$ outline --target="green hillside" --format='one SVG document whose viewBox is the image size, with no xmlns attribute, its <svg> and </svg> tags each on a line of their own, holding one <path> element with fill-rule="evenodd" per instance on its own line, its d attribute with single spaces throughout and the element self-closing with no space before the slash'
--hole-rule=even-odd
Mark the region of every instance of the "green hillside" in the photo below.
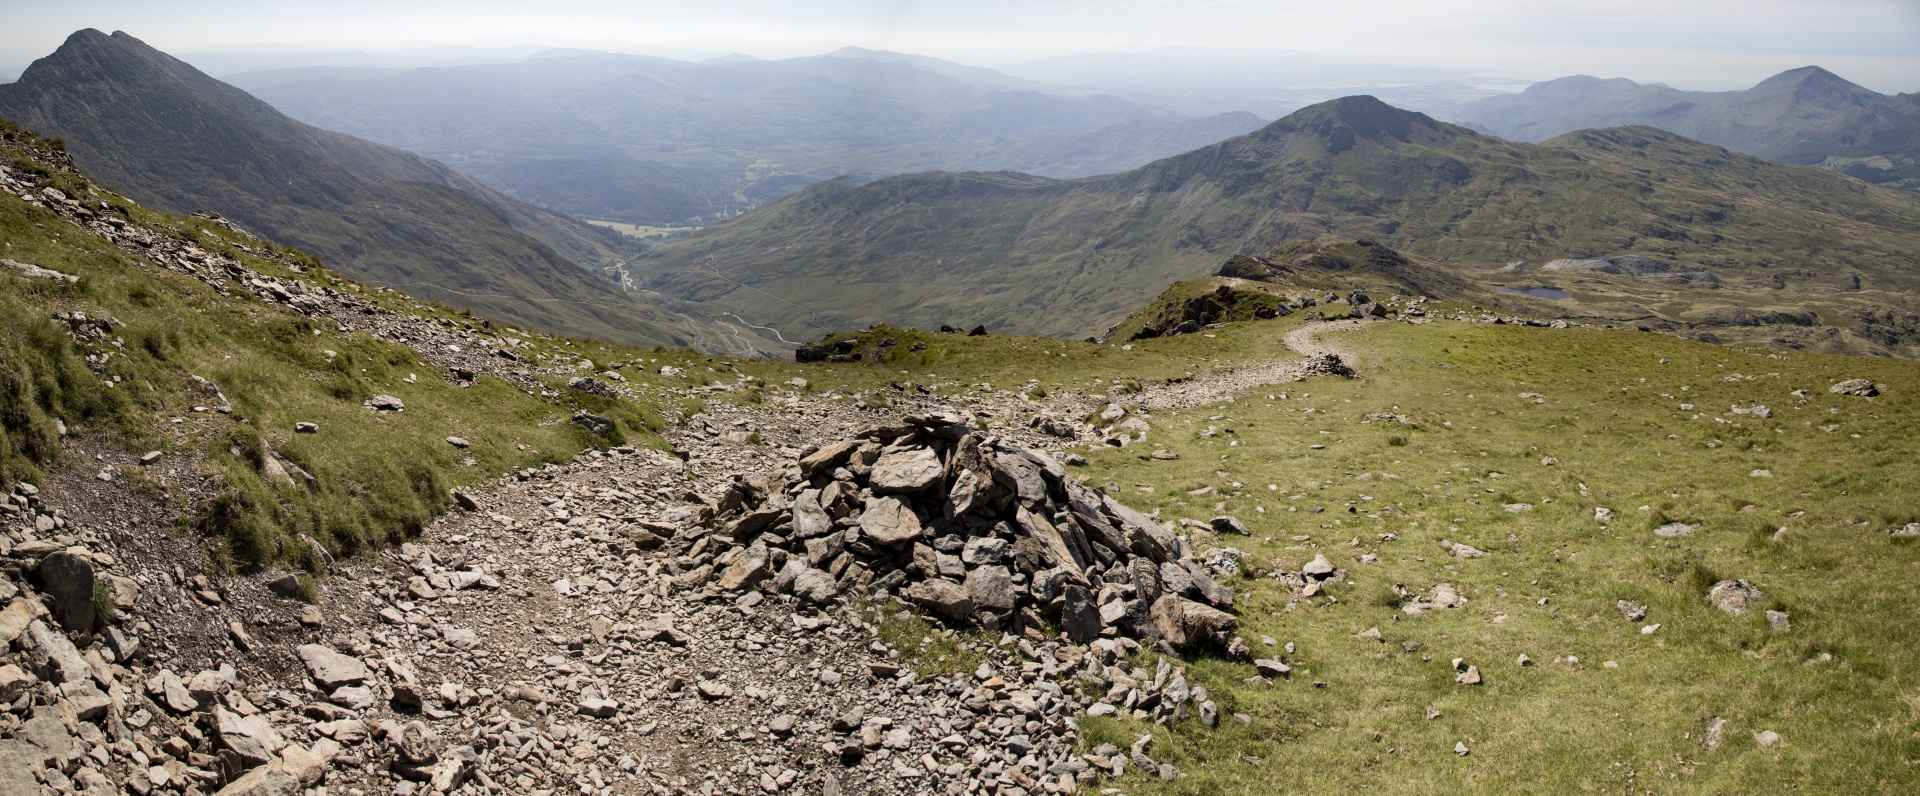
<svg viewBox="0 0 1920 796">
<path fill-rule="evenodd" d="M 1562 285 L 1575 295 L 1563 303 L 1511 298 L 1546 313 L 1625 320 L 1681 330 L 1716 321 L 1725 307 L 1813 310 L 1828 331 L 1711 325 L 1717 337 L 1837 350 L 1909 352 L 1910 336 L 1842 333 L 1868 311 L 1911 315 L 1920 245 L 1920 200 L 1826 172 L 1776 164 L 1644 127 L 1577 132 L 1537 145 L 1503 141 L 1360 96 L 1308 108 L 1253 133 L 1117 175 L 1062 181 L 1009 173 L 908 175 L 857 186 L 844 180 L 823 184 L 753 213 L 657 248 L 635 263 L 636 281 L 668 295 L 727 310 L 795 336 L 800 328 L 845 329 L 879 321 L 927 326 L 949 323 L 1018 333 L 1077 337 L 1098 334 L 1174 281 L 1201 276 L 1232 254 L 1264 252 L 1289 240 L 1333 235 L 1370 238 L 1438 263 L 1485 286 Z M 1589 270 L 1541 272 L 1549 261 L 1595 255 L 1648 257 L 1665 275 L 1621 275 Z"/>
</svg>

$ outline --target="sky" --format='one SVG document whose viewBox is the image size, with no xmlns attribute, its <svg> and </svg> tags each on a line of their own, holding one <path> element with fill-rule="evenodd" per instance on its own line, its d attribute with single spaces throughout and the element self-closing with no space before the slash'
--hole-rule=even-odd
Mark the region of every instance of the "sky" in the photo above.
<svg viewBox="0 0 1920 796">
<path fill-rule="evenodd" d="M 1574 74 L 1620 77 L 1698 89 L 1740 88 L 1787 69 L 1816 63 L 1879 92 L 1920 92 L 1920 0 L 1211 0 L 679 0 L 520 0 L 335 0 L 293 3 L 268 0 L 0 0 L 0 63 L 22 64 L 51 51 L 75 29 L 123 30 L 168 52 L 371 49 L 424 45 L 554 45 L 691 57 L 737 51 L 765 58 L 816 54 L 847 45 L 918 53 L 993 67 L 1047 55 L 1139 51 L 1171 46 L 1304 50 L 1337 59 L 1439 67 L 1532 80 Z"/>
</svg>

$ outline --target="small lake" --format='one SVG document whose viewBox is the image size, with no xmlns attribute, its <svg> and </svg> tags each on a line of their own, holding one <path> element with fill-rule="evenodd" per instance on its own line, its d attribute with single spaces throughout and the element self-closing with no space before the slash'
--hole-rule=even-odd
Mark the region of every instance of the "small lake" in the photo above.
<svg viewBox="0 0 1920 796">
<path fill-rule="evenodd" d="M 1499 292 L 1524 295 L 1556 301 L 1570 298 L 1572 294 L 1568 290 L 1552 287 L 1541 287 L 1520 289 L 1504 287 L 1499 287 Z"/>
</svg>

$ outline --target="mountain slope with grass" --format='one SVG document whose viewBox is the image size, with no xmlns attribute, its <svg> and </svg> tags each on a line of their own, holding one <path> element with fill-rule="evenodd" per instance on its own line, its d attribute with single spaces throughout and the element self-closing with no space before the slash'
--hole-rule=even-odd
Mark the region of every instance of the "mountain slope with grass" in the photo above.
<svg viewBox="0 0 1920 796">
<path fill-rule="evenodd" d="M 1203 331 L 1104 343 L 879 327 L 826 338 L 846 359 L 801 365 L 546 336 L 354 281 L 212 218 L 163 216 L 88 180 L 57 145 L 3 123 L 0 131 L 0 529 L 5 529 L 9 683 L 33 690 L 7 713 L 0 787 L 30 793 L 67 781 L 90 793 L 207 792 L 402 792 L 414 781 L 527 793 L 595 783 L 632 791 L 763 790 L 924 793 L 1042 790 L 1266 794 L 1281 780 L 1315 792 L 1911 792 L 1920 760 L 1920 657 L 1912 625 L 1920 520 L 1910 498 L 1911 442 L 1920 425 L 1920 362 L 1719 347 L 1674 336 L 1496 313 L 1429 261 L 1361 240 L 1318 239 L 1214 265 L 1256 313 L 1215 315 Z M 1393 292 L 1454 290 L 1465 299 L 1418 301 Z M 1360 319 L 1316 320 L 1374 304 Z"/>
<path fill-rule="evenodd" d="M 1372 239 L 1433 261 L 1488 288 L 1553 280 L 1573 289 L 1574 298 L 1561 304 L 1526 301 L 1536 311 L 1691 329 L 1724 308 L 1814 310 L 1831 333 L 1789 338 L 1788 343 L 1839 350 L 1910 351 L 1914 339 L 1897 330 L 1889 347 L 1850 332 L 1867 313 L 1910 315 L 1920 283 L 1920 200 L 1826 172 L 1771 163 L 1644 126 L 1576 132 L 1536 145 L 1503 141 L 1360 96 L 1315 105 L 1249 134 L 1120 174 L 1066 181 L 1009 173 L 907 175 L 863 185 L 838 180 L 653 250 L 634 264 L 636 282 L 668 295 L 739 313 L 794 337 L 799 328 L 845 329 L 880 321 L 926 326 L 983 324 L 1007 332 L 1079 337 L 1098 334 L 1174 281 L 1204 275 L 1233 253 L 1262 253 L 1287 241 L 1331 235 Z M 1633 255 L 1656 263 L 1639 276 L 1547 266 L 1561 259 Z M 1774 327 L 1722 325 L 1715 334 L 1773 339 Z"/>
<path fill-rule="evenodd" d="M 1538 83 L 1519 93 L 1484 98 L 1457 110 L 1450 117 L 1513 140 L 1540 141 L 1579 129 L 1636 125 L 1652 126 L 1736 151 L 1786 163 L 1820 166 L 1869 182 L 1909 190 L 1920 190 L 1920 94 L 1883 95 L 1850 82 L 1816 65 L 1782 72 L 1746 90 L 1719 92 L 1685 91 L 1661 85 L 1645 85 L 1621 78 L 1610 79 L 1576 76 Z"/>
<path fill-rule="evenodd" d="M 523 200 L 584 218 L 647 225 L 701 225 L 727 218 L 826 179 L 852 174 L 869 179 L 907 172 L 1011 168 L 1065 178 L 1120 171 L 1255 129 L 1262 121 L 1242 112 L 1194 118 L 1105 94 L 1015 79 L 992 70 L 892 52 L 846 48 L 823 56 L 694 63 L 654 57 L 581 51 L 555 51 L 514 63 L 405 70 L 294 70 L 230 76 L 232 81 L 301 121 L 439 158 Z"/>
<path fill-rule="evenodd" d="M 143 205 L 179 214 L 211 210 L 270 240 L 309 251 L 347 276 L 404 289 L 534 327 L 635 342 L 725 346 L 716 326 L 636 297 L 586 270 L 613 265 L 625 256 L 618 236 L 506 198 L 448 167 L 408 153 L 301 124 L 127 35 L 78 31 L 54 54 L 37 62 L 15 83 L 0 86 L 0 116 L 63 139 L 81 166 Z"/>
</svg>

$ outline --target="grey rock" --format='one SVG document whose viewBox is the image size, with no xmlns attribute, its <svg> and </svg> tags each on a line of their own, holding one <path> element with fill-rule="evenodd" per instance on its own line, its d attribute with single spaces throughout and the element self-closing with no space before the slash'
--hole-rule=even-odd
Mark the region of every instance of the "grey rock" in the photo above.
<svg viewBox="0 0 1920 796">
<path fill-rule="evenodd" d="M 614 429 L 614 423 L 611 419 L 599 416 L 583 411 L 577 411 L 572 415 L 571 422 L 581 426 L 597 436 L 606 437 L 611 434 Z"/>
<path fill-rule="evenodd" d="M 404 403 L 399 399 L 393 396 L 381 394 L 374 396 L 362 404 L 378 411 L 388 411 L 396 412 L 404 410 Z"/>
<path fill-rule="evenodd" d="M 359 685 L 369 678 L 369 672 L 360 660 L 343 654 L 323 645 L 307 644 L 299 647 L 296 652 L 298 656 L 306 666 L 313 680 L 328 691 L 339 687 Z"/>
<path fill-rule="evenodd" d="M 1193 586 L 1193 582 L 1188 570 L 1177 562 L 1170 561 L 1160 564 L 1158 572 L 1162 593 L 1191 597 L 1199 596 Z"/>
<path fill-rule="evenodd" d="M 1130 566 L 1132 576 L 1138 597 L 1149 605 L 1153 604 L 1163 594 L 1164 588 L 1159 576 L 1159 567 L 1143 556 L 1133 560 Z"/>
<path fill-rule="evenodd" d="M 1334 565 L 1322 554 L 1316 554 L 1313 560 L 1302 567 L 1302 574 L 1317 579 L 1323 579 L 1331 576 L 1335 571 Z"/>
<path fill-rule="evenodd" d="M 885 453 L 873 464 L 869 484 L 875 494 L 884 495 L 920 492 L 940 482 L 944 474 L 944 468 L 937 454 L 929 449 L 909 449 Z"/>
<path fill-rule="evenodd" d="M 1729 723 L 1727 719 L 1716 716 L 1707 723 L 1704 734 L 1704 744 L 1708 751 L 1716 750 L 1724 743 L 1726 729 Z"/>
<path fill-rule="evenodd" d="M 92 668 L 64 633 L 51 628 L 41 621 L 35 620 L 29 624 L 24 636 L 33 651 L 35 666 L 43 678 L 58 684 L 87 682 L 94 673 Z"/>
<path fill-rule="evenodd" d="M 1736 615 L 1742 615 L 1761 601 L 1765 595 L 1754 585 L 1742 579 L 1717 581 L 1711 588 L 1708 594 L 1709 601 L 1717 608 L 1725 612 Z"/>
<path fill-rule="evenodd" d="M 907 596 L 909 600 L 934 610 L 943 615 L 956 620 L 964 620 L 970 617 L 975 609 L 975 605 L 969 593 L 960 586 L 944 580 L 928 580 L 912 584 L 908 589 Z"/>
<path fill-rule="evenodd" d="M 1876 384 L 1866 379 L 1848 379 L 1830 386 L 1829 391 L 1835 394 L 1863 397 L 1873 397 L 1878 395 L 1880 390 Z"/>
<path fill-rule="evenodd" d="M 1235 626 L 1237 619 L 1232 615 L 1168 592 L 1152 605 L 1150 613 L 1154 624 L 1163 639 L 1175 647 L 1205 642 Z"/>
<path fill-rule="evenodd" d="M 821 491 L 809 489 L 801 492 L 794 500 L 791 507 L 791 519 L 795 539 L 810 540 L 827 535 L 834 530 L 833 519 L 820 502 Z"/>
<path fill-rule="evenodd" d="M 971 538 L 967 540 L 960 557 L 963 563 L 969 566 L 1000 564 L 1004 559 L 1008 549 L 1008 542 L 1000 538 L 988 536 Z"/>
<path fill-rule="evenodd" d="M 1253 663 L 1258 673 L 1263 676 L 1271 678 L 1282 678 L 1290 676 L 1291 669 L 1289 665 L 1278 659 L 1255 659 Z"/>
<path fill-rule="evenodd" d="M 894 497 L 886 496 L 867 499 L 860 523 L 861 529 L 866 536 L 883 545 L 895 545 L 918 538 L 922 532 L 922 524 L 910 505 Z"/>
<path fill-rule="evenodd" d="M 1063 591 L 1064 603 L 1060 620 L 1062 629 L 1074 643 L 1088 643 L 1098 636 L 1102 626 L 1100 614 L 1088 589 L 1078 584 L 1068 584 Z"/>
<path fill-rule="evenodd" d="M 621 705 L 618 701 L 592 697 L 580 701 L 576 706 L 578 714 L 604 719 L 612 718 L 619 713 Z"/>
<path fill-rule="evenodd" d="M 821 605 L 831 602 L 838 593 L 838 584 L 832 576 L 822 570 L 809 568 L 798 575 L 795 580 L 793 592 L 795 596 L 803 601 Z"/>
<path fill-rule="evenodd" d="M 1224 609 L 1231 608 L 1234 598 L 1233 590 L 1219 584 L 1202 568 L 1189 564 L 1187 571 L 1191 585 L 1191 591 L 1205 602 L 1214 607 Z"/>
<path fill-rule="evenodd" d="M 239 777 L 220 790 L 215 796 L 298 796 L 304 790 L 298 778 L 276 766 L 259 766 Z"/>
<path fill-rule="evenodd" d="M 222 747 L 235 753 L 247 766 L 257 766 L 271 761 L 287 743 L 273 728 L 264 714 L 243 717 L 216 705 L 212 711 L 216 735 Z"/>
<path fill-rule="evenodd" d="M 1251 536 L 1251 531 L 1245 523 L 1233 516 L 1218 516 L 1210 519 L 1210 525 L 1216 532 L 1225 533 L 1232 533 L 1245 536 Z"/>
<path fill-rule="evenodd" d="M 1790 615 L 1786 612 L 1775 610 L 1766 610 L 1765 616 L 1770 629 L 1774 631 L 1788 631 L 1791 627 L 1791 622 Z"/>
<path fill-rule="evenodd" d="M 1009 572 L 1005 567 L 997 565 L 978 566 L 966 574 L 964 587 L 978 609 L 999 613 L 1012 610 L 1016 591 Z"/>
<path fill-rule="evenodd" d="M 297 573 L 288 573 L 267 582 L 267 588 L 275 594 L 287 599 L 301 599 L 303 595 L 303 590 Z"/>
<path fill-rule="evenodd" d="M 439 793 L 452 793 L 462 788 L 479 771 L 480 755 L 471 745 L 458 745 L 446 750 L 433 772 L 429 781 L 432 788 Z"/>
<path fill-rule="evenodd" d="M 854 440 L 831 443 L 822 447 L 816 451 L 801 458 L 799 462 L 802 477 L 810 479 L 821 472 L 829 472 L 845 463 L 854 450 L 858 449 L 862 443 Z"/>
<path fill-rule="evenodd" d="M 618 398 L 618 393 L 609 385 L 594 378 L 582 376 L 567 383 L 570 388 L 591 394 L 609 398 Z"/>
<path fill-rule="evenodd" d="M 1695 529 L 1690 525 L 1678 522 L 1670 522 L 1654 528 L 1654 532 L 1656 536 L 1667 538 L 1690 536 L 1694 535 Z"/>
</svg>

